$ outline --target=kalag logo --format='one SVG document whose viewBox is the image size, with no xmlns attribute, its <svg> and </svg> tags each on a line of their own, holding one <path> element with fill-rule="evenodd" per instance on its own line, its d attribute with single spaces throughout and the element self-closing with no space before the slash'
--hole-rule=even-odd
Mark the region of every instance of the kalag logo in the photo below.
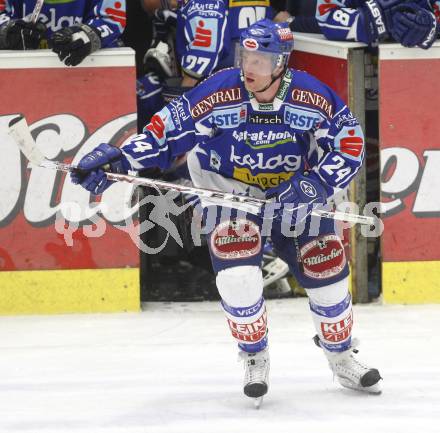
<svg viewBox="0 0 440 433">
<path fill-rule="evenodd" d="M 230 162 L 231 162 L 240 166 L 247 166 L 253 169 L 271 170 L 280 167 L 286 172 L 296 171 L 299 169 L 301 160 L 300 156 L 294 155 L 284 155 L 280 154 L 274 155 L 266 159 L 264 152 L 258 152 L 253 155 L 247 154 L 235 154 L 235 148 L 232 144 L 231 149 Z"/>
<path fill-rule="evenodd" d="M 44 15 L 46 14 L 41 13 L 39 19 L 48 28 L 54 32 L 60 30 L 65 27 L 69 27 L 75 25 L 73 24 L 78 24 L 82 23 L 82 17 L 76 16 L 57 16 L 57 10 L 54 8 L 50 8 L 49 11 L 50 16 Z M 23 7 L 24 16 L 27 17 L 26 4 Z M 29 15 L 30 18 L 32 10 Z"/>
</svg>

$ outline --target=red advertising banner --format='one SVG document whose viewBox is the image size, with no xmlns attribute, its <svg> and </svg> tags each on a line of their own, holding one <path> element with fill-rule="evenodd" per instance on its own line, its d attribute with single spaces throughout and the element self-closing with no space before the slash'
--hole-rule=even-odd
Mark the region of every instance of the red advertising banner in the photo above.
<svg viewBox="0 0 440 433">
<path fill-rule="evenodd" d="M 345 59 L 338 58 L 299 51 L 294 51 L 290 59 L 290 65 L 296 69 L 303 70 L 311 74 L 330 87 L 346 102 L 348 102 L 348 61 Z"/>
<path fill-rule="evenodd" d="M 440 58 L 412 58 L 408 58 L 409 49 L 399 57 L 399 51 L 393 50 L 389 58 L 386 51 L 382 55 L 379 66 L 380 128 L 380 136 L 382 179 L 381 193 L 386 212 L 384 218 L 385 227 L 382 238 L 382 248 L 383 260 L 387 262 L 400 261 L 431 261 L 440 259 L 440 124 L 437 119 L 439 110 L 435 87 L 440 75 Z M 411 50 L 410 55 L 419 54 Z M 431 56 L 436 57 L 433 50 Z"/>
<path fill-rule="evenodd" d="M 120 268 L 138 265 L 138 249 L 128 233 L 136 209 L 131 207 L 131 186 L 115 183 L 98 199 L 70 181 L 63 173 L 37 167 L 30 168 L 7 133 L 7 124 L 18 114 L 25 115 L 38 147 L 50 159 L 76 163 L 83 155 L 102 142 L 120 145 L 126 138 L 136 133 L 135 70 L 132 59 L 126 64 L 118 58 L 117 54 L 105 56 L 104 61 L 78 68 L 55 67 L 40 54 L 41 58 L 31 62 L 25 67 L 21 63 L 14 69 L 14 59 L 0 58 L 0 75 L 2 102 L 0 106 L 0 139 L 2 146 L 0 169 L 2 173 L 0 217 L 0 270 L 15 270 Z"/>
</svg>

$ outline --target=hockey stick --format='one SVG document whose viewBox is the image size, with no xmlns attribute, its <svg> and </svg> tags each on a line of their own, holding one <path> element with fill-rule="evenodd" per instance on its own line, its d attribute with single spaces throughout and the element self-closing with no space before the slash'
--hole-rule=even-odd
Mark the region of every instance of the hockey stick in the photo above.
<svg viewBox="0 0 440 433">
<path fill-rule="evenodd" d="M 41 12 L 44 2 L 44 0 L 36 0 L 36 3 L 33 11 L 29 22 L 35 24 L 37 21 Z"/>
<path fill-rule="evenodd" d="M 257 198 L 208 189 L 191 187 L 159 180 L 133 176 L 129 175 L 106 172 L 107 179 L 115 181 L 124 181 L 136 185 L 146 186 L 160 189 L 176 191 L 185 194 L 196 195 L 210 200 L 233 203 L 239 208 L 248 209 L 249 212 L 257 214 L 260 212 L 263 206 L 272 203 L 271 201 Z M 56 161 L 47 160 L 38 148 L 31 134 L 25 118 L 21 115 L 9 121 L 9 133 L 28 160 L 35 165 L 67 172 L 73 172 L 79 170 L 74 166 Z M 374 225 L 374 218 L 365 216 L 340 212 L 333 212 L 315 209 L 312 211 L 312 215 L 344 221 L 369 225 Z"/>
</svg>

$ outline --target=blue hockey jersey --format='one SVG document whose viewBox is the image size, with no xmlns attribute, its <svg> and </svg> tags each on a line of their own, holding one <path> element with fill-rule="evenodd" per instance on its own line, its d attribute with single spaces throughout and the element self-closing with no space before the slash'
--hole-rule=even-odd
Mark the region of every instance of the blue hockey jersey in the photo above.
<svg viewBox="0 0 440 433">
<path fill-rule="evenodd" d="M 110 47 L 115 46 L 125 27 L 126 23 L 126 5 L 125 0 L 45 0 L 38 20 L 47 26 L 47 38 L 54 32 L 66 27 L 79 23 L 84 23 L 98 30 L 100 34 L 102 47 Z M 31 17 L 36 1 L 34 0 L 5 0 L 5 6 L 3 12 L 0 13 L 0 26 L 5 24 L 11 19 L 17 19 Z"/>
<path fill-rule="evenodd" d="M 377 42 L 377 38 L 371 28 L 369 15 L 361 7 L 366 4 L 366 0 L 317 0 L 316 11 L 316 18 L 323 34 L 327 39 L 345 41 L 357 41 L 369 44 Z M 431 7 L 439 20 L 440 0 L 430 0 Z M 421 0 L 415 0 L 415 3 L 421 3 Z"/>
<path fill-rule="evenodd" d="M 177 33 L 176 45 L 178 60 L 183 69 L 187 74 L 196 78 L 206 77 L 215 70 L 232 66 L 234 61 L 235 43 L 239 39 L 241 31 L 262 18 L 273 18 L 274 12 L 270 5 L 270 0 L 188 0 L 182 1 L 178 10 Z"/>
<path fill-rule="evenodd" d="M 157 166 L 163 169 L 168 168 L 176 157 L 185 153 L 197 146 L 196 152 L 201 168 L 258 188 L 263 191 L 288 179 L 296 173 L 311 170 L 316 172 L 330 195 L 347 185 L 359 169 L 364 158 L 364 138 L 360 125 L 349 109 L 333 90 L 305 72 L 288 69 L 282 79 L 277 95 L 272 103 L 259 103 L 253 94 L 245 89 L 241 72 L 236 67 L 219 71 L 179 98 L 175 99 L 154 115 L 144 132 L 122 146 L 123 153 L 134 170 Z"/>
</svg>

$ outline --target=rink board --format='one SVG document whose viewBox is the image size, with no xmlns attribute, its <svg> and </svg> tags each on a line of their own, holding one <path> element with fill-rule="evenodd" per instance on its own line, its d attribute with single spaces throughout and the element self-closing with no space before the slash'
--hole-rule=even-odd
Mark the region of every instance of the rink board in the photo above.
<svg viewBox="0 0 440 433">
<path fill-rule="evenodd" d="M 0 272 L 0 285 L 1 289 L 0 304 L 0 315 L 37 314 L 90 313 L 99 312 L 104 313 L 128 311 L 134 312 L 140 310 L 139 293 L 139 271 L 137 267 L 132 269 L 78 270 L 20 271 Z"/>
<path fill-rule="evenodd" d="M 438 41 L 431 49 L 425 50 L 405 48 L 397 44 L 380 45 L 379 66 L 379 110 L 381 161 L 381 200 L 385 205 L 387 211 L 383 219 L 385 228 L 382 237 L 383 279 L 383 297 L 385 302 L 396 303 L 429 303 L 440 302 L 440 139 L 440 124 L 438 120 L 438 100 L 433 92 L 440 73 L 440 44 Z"/>
<path fill-rule="evenodd" d="M 419 261 L 417 262 L 383 262 L 382 270 L 383 296 L 384 302 L 391 304 L 419 304 L 440 303 L 440 261 Z"/>
<path fill-rule="evenodd" d="M 0 164 L 3 181 L 0 187 L 1 204 L 0 211 L 0 314 L 18 314 L 129 311 L 138 310 L 140 302 L 138 270 L 139 252 L 134 240 L 134 224 L 137 214 L 136 204 L 129 201 L 134 188 L 122 183 L 114 184 L 102 196 L 93 197 L 84 189 L 72 184 L 65 174 L 51 170 L 30 166 L 7 133 L 8 122 L 19 114 L 25 115 L 37 145 L 47 158 L 75 164 L 86 153 L 103 142 L 118 146 L 130 136 L 136 134 L 136 109 L 134 52 L 128 48 L 100 50 L 86 59 L 78 68 L 66 68 L 54 54 L 45 49 L 27 53 L 4 51 L 0 53 L 0 81 L 9 85 L 2 87 L 2 104 L 0 108 L 0 141 L 2 145 L 2 157 Z M 132 233 L 127 233 L 127 227 L 132 228 Z"/>
</svg>

